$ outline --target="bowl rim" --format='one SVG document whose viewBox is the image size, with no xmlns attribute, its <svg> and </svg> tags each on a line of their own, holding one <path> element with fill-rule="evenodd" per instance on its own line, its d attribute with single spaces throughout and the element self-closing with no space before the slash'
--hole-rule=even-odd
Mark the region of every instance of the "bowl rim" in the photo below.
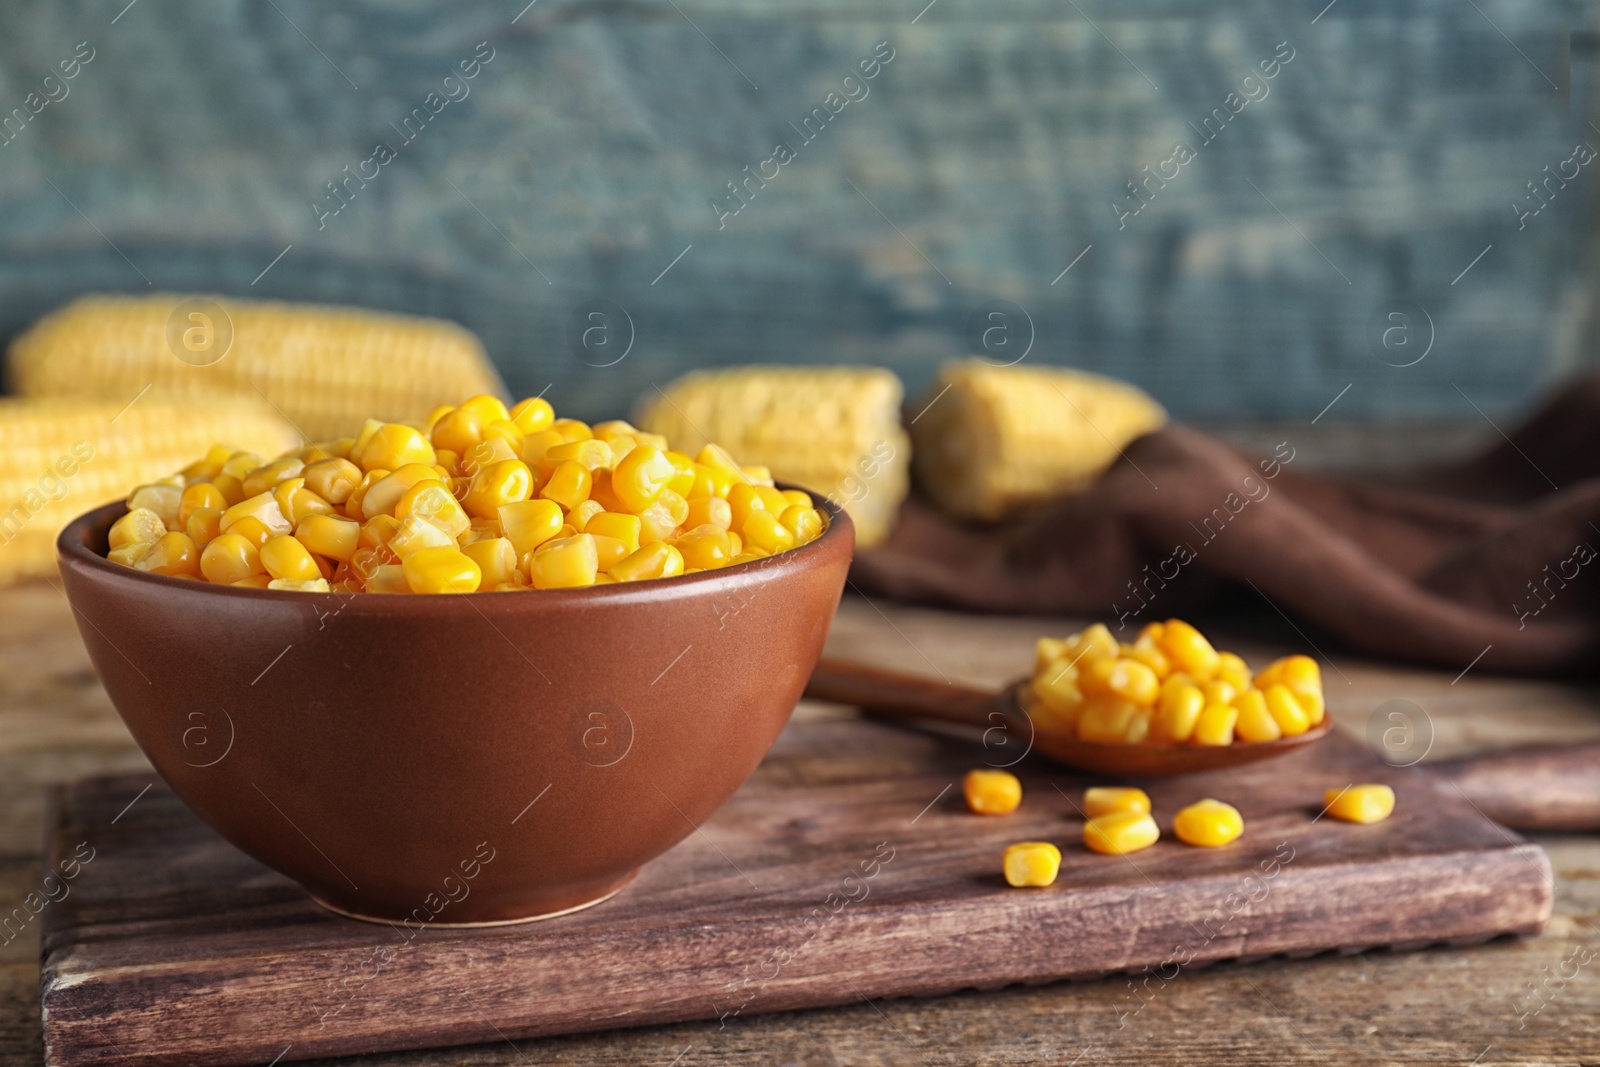
<svg viewBox="0 0 1600 1067">
<path fill-rule="evenodd" d="M 685 575 L 582 587 L 507 591 L 483 590 L 462 594 L 371 594 L 334 591 L 320 593 L 235 587 L 145 572 L 113 562 L 90 547 L 90 538 L 98 528 L 108 526 L 128 510 L 122 499 L 97 506 L 72 519 L 57 536 L 55 549 L 63 567 L 78 566 L 112 581 L 128 582 L 131 589 L 145 583 L 174 595 L 219 596 L 270 602 L 312 604 L 316 597 L 337 597 L 345 606 L 341 610 L 373 600 L 378 605 L 400 603 L 420 608 L 422 604 L 437 604 L 429 610 L 447 610 L 447 605 L 464 599 L 475 605 L 486 599 L 493 604 L 556 608 L 573 603 L 622 603 L 683 595 L 711 594 L 751 584 L 738 579 L 764 575 L 775 576 L 814 567 L 842 551 L 847 561 L 854 553 L 854 525 L 844 509 L 828 497 L 789 483 L 777 483 L 778 488 L 800 489 L 813 496 L 813 506 L 825 511 L 829 520 L 822 534 L 805 544 L 754 561 Z"/>
</svg>

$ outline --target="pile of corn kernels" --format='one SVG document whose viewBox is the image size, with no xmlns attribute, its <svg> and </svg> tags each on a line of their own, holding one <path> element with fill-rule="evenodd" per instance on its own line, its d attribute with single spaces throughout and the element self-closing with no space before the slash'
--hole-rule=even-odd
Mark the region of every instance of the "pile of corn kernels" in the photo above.
<svg viewBox="0 0 1600 1067">
<path fill-rule="evenodd" d="M 1064 640 L 1040 638 L 1034 673 L 1024 695 L 1028 712 L 1041 727 L 1075 735 L 1080 740 L 1109 743 L 1181 743 L 1218 746 L 1241 742 L 1266 742 L 1300 734 L 1323 722 L 1325 710 L 1319 666 L 1312 658 L 1296 654 L 1276 661 L 1253 675 L 1238 655 L 1217 651 L 1197 629 L 1179 619 L 1147 624 L 1132 643 L 1119 643 L 1106 626 L 1098 623 Z"/>
<path fill-rule="evenodd" d="M 131 491 L 127 513 L 110 528 L 108 559 L 143 571 L 236 586 L 321 592 L 446 593 L 575 587 L 676 576 L 757 560 L 811 541 L 822 534 L 828 520 L 806 492 L 776 489 L 766 468 L 741 466 L 723 449 L 709 443 L 694 457 L 668 449 L 666 440 L 618 420 L 594 425 L 556 417 L 549 403 L 535 396 L 507 409 L 499 399 L 486 395 L 434 410 L 422 426 L 368 420 L 357 437 L 313 445 L 269 461 L 219 445 L 175 476 Z"/>
</svg>

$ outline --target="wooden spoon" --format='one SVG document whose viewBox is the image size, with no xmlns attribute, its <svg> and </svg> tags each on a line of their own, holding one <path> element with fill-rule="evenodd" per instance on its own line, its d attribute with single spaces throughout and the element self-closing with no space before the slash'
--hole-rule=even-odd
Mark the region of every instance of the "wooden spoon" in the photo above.
<svg viewBox="0 0 1600 1067">
<path fill-rule="evenodd" d="M 1038 729 L 1016 699 L 1025 679 L 995 693 L 839 660 L 821 659 L 804 692 L 807 698 L 854 706 L 873 714 L 898 719 L 930 719 L 984 728 L 987 747 L 1014 746 L 1017 757 L 1034 750 L 1067 766 L 1112 777 L 1151 778 L 1222 769 L 1287 753 L 1319 739 L 1331 731 L 1331 715 L 1307 733 L 1270 742 L 1207 746 L 1153 743 L 1121 744 L 1087 742 L 1061 732 Z M 1600 830 L 1600 743 L 1529 747 L 1467 760 L 1419 765 L 1418 770 L 1457 788 L 1489 817 L 1506 826 L 1524 830 Z"/>
</svg>

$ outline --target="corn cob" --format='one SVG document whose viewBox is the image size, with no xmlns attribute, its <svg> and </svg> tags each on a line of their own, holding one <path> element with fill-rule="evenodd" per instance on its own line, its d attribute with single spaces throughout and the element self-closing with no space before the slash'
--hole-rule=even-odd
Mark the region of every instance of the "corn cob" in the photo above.
<svg viewBox="0 0 1600 1067">
<path fill-rule="evenodd" d="M 1134 439 L 1163 425 L 1167 414 L 1151 397 L 1132 385 L 1098 375 L 1050 367 L 996 367 L 979 360 L 946 365 L 924 402 L 925 407 L 911 426 L 914 449 L 914 471 L 919 488 L 945 512 L 958 518 L 996 520 L 1045 500 L 1081 490 L 1115 461 L 1124 447 Z"/>
<path fill-rule="evenodd" d="M 152 399 L 181 399 L 221 393 L 268 401 L 312 441 L 356 434 L 368 415 L 388 421 L 422 422 L 440 397 L 504 392 L 474 335 L 454 323 L 348 308 L 162 294 L 146 297 L 87 296 L 48 315 L 13 341 L 9 355 L 12 389 L 26 396 L 78 396 L 124 400 L 153 382 Z M 203 307 L 208 319 L 191 319 L 184 305 L 204 301 L 222 309 L 222 319 Z"/>
<path fill-rule="evenodd" d="M 746 462 L 767 467 L 773 477 L 825 496 L 846 510 L 856 525 L 858 543 L 867 547 L 885 536 L 907 491 L 909 442 L 900 424 L 901 383 L 889 370 L 863 367 L 789 367 L 753 366 L 688 374 L 642 402 L 637 421 L 644 430 L 665 436 L 673 448 L 691 455 L 713 440 Z"/>
<path fill-rule="evenodd" d="M 128 486 L 163 478 L 215 443 L 224 442 L 270 457 L 298 444 L 298 434 L 263 402 L 234 399 L 163 403 L 144 396 L 128 408 L 127 400 L 98 402 L 66 399 L 0 400 L 0 584 L 55 572 L 55 538 L 67 521 L 91 508 L 126 495 Z"/>
</svg>

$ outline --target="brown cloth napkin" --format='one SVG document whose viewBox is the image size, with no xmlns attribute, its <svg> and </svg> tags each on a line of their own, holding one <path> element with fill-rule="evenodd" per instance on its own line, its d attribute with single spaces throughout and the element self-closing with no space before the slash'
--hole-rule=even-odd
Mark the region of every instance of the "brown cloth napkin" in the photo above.
<svg viewBox="0 0 1600 1067">
<path fill-rule="evenodd" d="M 1125 641 L 1146 622 L 1169 618 L 1229 584 L 1266 601 L 1298 625 L 1309 623 L 1368 653 L 1462 669 L 1475 661 L 1479 669 L 1519 673 L 1593 674 L 1600 662 L 1600 567 L 1600 375 L 1565 387 L 1534 417 L 1487 453 L 1464 463 L 1413 472 L 1400 479 L 1322 474 L 1305 470 L 1291 436 L 1266 457 L 1250 457 L 1190 427 L 1172 425 L 1135 441 L 1091 488 L 1029 516 L 990 526 L 960 525 L 913 495 L 886 542 L 859 554 L 851 571 L 857 588 L 899 599 L 988 611 L 1081 615 L 1102 619 Z"/>
</svg>

